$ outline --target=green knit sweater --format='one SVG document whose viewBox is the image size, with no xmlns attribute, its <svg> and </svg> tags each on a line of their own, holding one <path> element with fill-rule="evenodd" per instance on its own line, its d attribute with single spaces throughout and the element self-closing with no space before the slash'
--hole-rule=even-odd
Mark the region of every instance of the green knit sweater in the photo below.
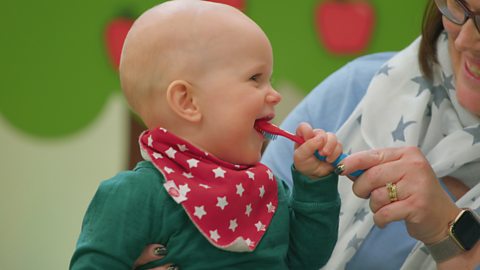
<svg viewBox="0 0 480 270">
<path fill-rule="evenodd" d="M 80 236 L 70 264 L 70 269 L 106 269 L 110 270 L 131 269 L 134 262 L 146 246 L 153 243 L 160 243 L 167 247 L 168 253 L 166 257 L 143 266 L 137 269 L 147 269 L 167 263 L 175 263 L 181 270 L 196 269 L 318 269 L 327 262 L 336 243 L 340 202 L 337 190 L 338 177 L 332 174 L 317 181 L 311 180 L 292 169 L 294 187 L 292 192 L 282 181 L 278 181 L 278 208 L 262 240 L 254 251 L 241 253 L 220 250 L 209 243 L 190 220 L 180 205 L 173 201 L 163 187 L 164 178 L 150 162 L 142 161 L 131 171 L 122 172 L 107 181 L 102 182 L 90 204 L 85 215 Z"/>
</svg>

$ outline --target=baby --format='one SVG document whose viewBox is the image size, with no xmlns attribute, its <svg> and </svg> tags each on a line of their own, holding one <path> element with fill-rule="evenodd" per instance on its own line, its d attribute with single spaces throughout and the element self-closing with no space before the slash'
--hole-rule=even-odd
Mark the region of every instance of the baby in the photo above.
<svg viewBox="0 0 480 270">
<path fill-rule="evenodd" d="M 337 190 L 338 179 L 329 163 L 320 161 L 313 154 L 317 150 L 331 162 L 341 154 L 342 148 L 333 134 L 313 129 L 305 123 L 298 127 L 297 132 L 306 142 L 296 146 L 292 171 L 295 187 L 291 190 L 264 165 L 259 163 L 264 136 L 254 128 L 256 121 L 269 121 L 275 117 L 275 107 L 282 98 L 271 86 L 273 59 L 271 44 L 262 29 L 240 11 L 230 6 L 206 1 L 174 0 L 153 7 L 138 18 L 127 35 L 120 64 L 121 85 L 129 105 L 141 118 L 148 128 L 138 139 L 145 161 L 140 162 L 134 170 L 122 172 L 102 183 L 90 204 L 84 219 L 80 236 L 69 269 L 130 269 L 147 244 L 160 243 L 166 245 L 169 251 L 165 257 L 145 265 L 140 269 L 150 268 L 172 262 L 182 269 L 319 269 L 328 259 L 336 242 L 340 202 Z"/>
</svg>

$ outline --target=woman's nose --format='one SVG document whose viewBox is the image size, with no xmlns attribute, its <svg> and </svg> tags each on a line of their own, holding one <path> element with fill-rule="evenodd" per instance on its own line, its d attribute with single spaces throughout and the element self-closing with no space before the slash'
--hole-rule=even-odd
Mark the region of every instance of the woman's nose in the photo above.
<svg viewBox="0 0 480 270">
<path fill-rule="evenodd" d="M 457 49 L 462 51 L 467 50 L 475 50 L 477 51 L 476 55 L 480 54 L 480 32 L 476 28 L 475 24 L 471 18 L 466 21 L 464 25 L 461 26 L 460 31 L 454 42 Z"/>
</svg>

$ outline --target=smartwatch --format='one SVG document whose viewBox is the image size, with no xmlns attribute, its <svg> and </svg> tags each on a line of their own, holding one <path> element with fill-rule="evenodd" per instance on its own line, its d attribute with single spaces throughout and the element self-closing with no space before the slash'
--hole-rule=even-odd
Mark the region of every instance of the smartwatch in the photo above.
<svg viewBox="0 0 480 270">
<path fill-rule="evenodd" d="M 436 262 L 442 262 L 463 252 L 472 248 L 480 238 L 480 220 L 474 211 L 470 209 L 463 209 L 452 222 L 449 223 L 449 233 L 447 237 L 434 244 L 426 245 L 431 255 Z"/>
</svg>

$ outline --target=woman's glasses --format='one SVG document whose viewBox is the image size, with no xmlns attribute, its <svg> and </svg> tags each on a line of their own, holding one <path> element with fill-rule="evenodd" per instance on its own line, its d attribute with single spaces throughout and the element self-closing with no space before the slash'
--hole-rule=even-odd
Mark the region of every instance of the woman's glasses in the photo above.
<svg viewBox="0 0 480 270">
<path fill-rule="evenodd" d="M 460 25 L 464 25 L 469 18 L 471 18 L 478 32 L 480 33 L 480 13 L 475 13 L 468 8 L 464 0 L 434 0 L 440 12 L 449 20 L 455 24 Z"/>
</svg>

